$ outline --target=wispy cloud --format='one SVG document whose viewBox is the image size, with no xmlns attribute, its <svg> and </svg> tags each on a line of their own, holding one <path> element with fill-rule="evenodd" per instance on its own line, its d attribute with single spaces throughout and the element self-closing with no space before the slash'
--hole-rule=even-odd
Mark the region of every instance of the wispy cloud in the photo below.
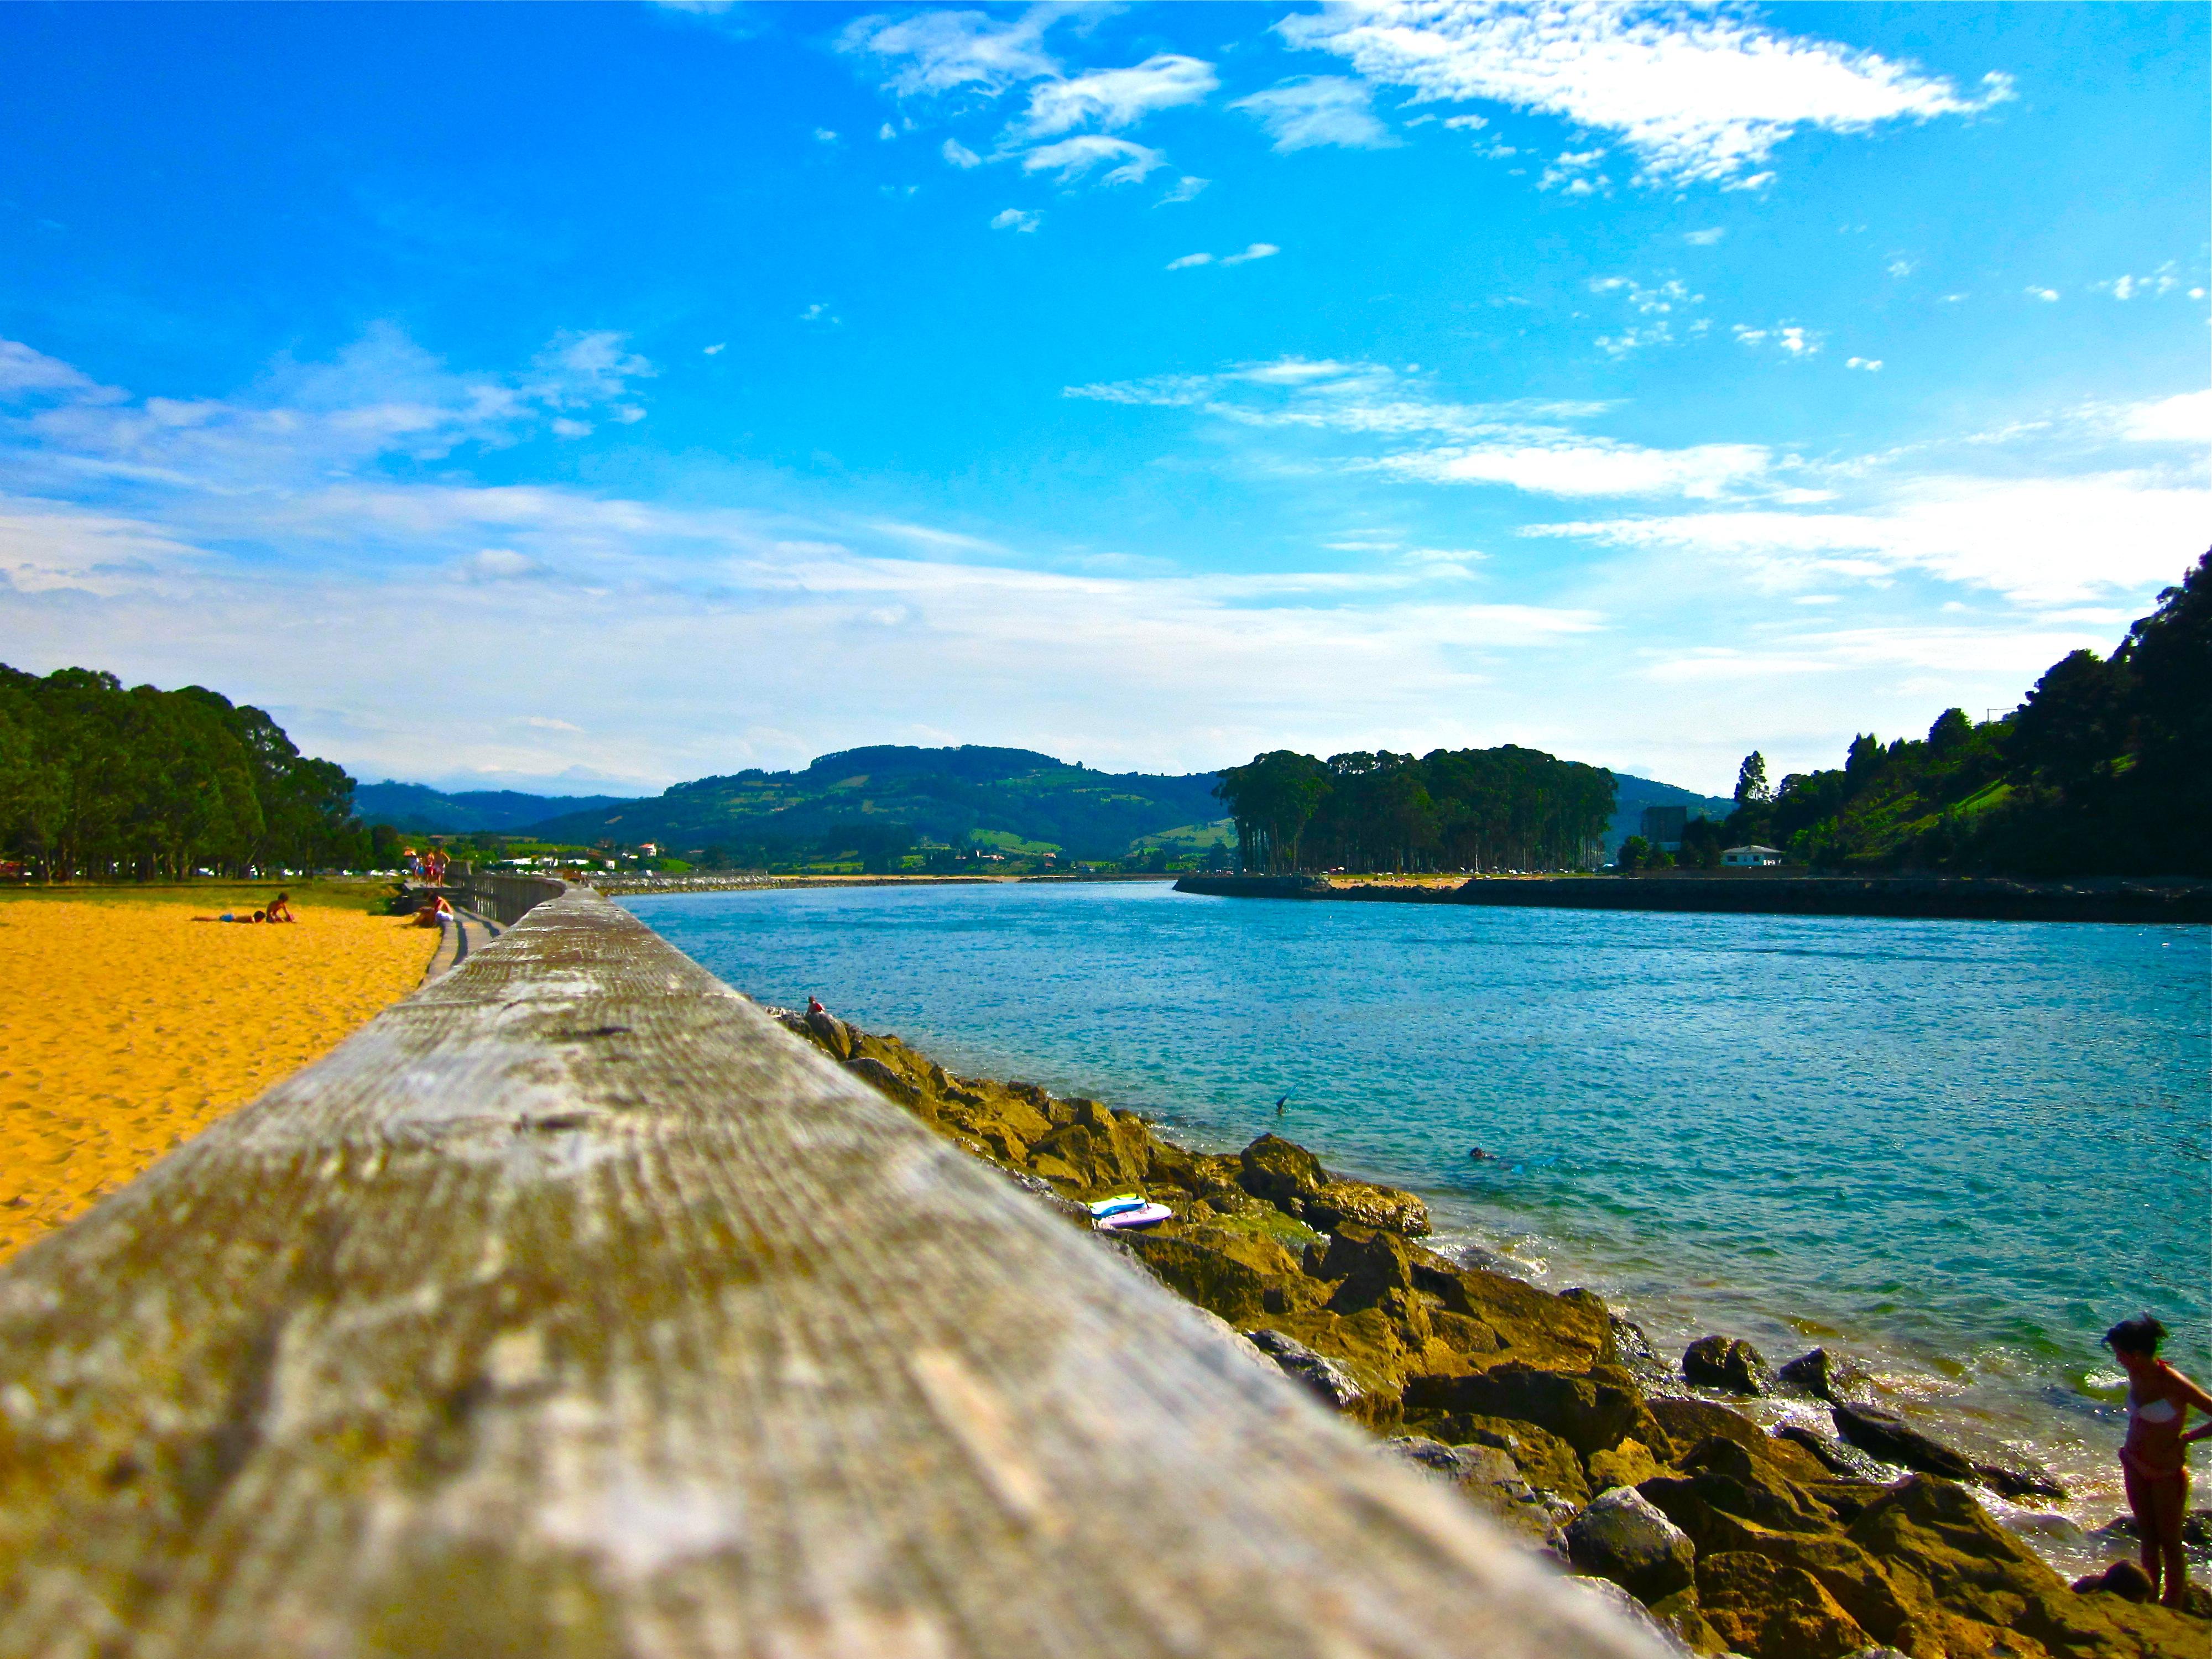
<svg viewBox="0 0 2212 1659">
<path fill-rule="evenodd" d="M 1759 328 L 1741 324 L 1732 325 L 1731 333 L 1737 342 L 1749 348 L 1769 347 L 1790 358 L 1805 358 L 1817 354 L 1823 349 L 1824 336 L 1802 325 L 1784 323 Z"/>
<path fill-rule="evenodd" d="M 1169 262 L 1164 269 L 1170 271 L 1200 267 L 1213 264 L 1216 257 L 1210 252 L 1199 252 L 1177 258 Z"/>
<path fill-rule="evenodd" d="M 1486 100 L 1559 117 L 1583 130 L 1613 134 L 1638 157 L 1640 181 L 1658 185 L 1740 181 L 1794 132 L 1807 127 L 1854 133 L 1890 122 L 1975 113 L 2011 95 L 2002 75 L 1986 76 L 1979 96 L 1963 94 L 1951 81 L 1861 50 L 1782 33 L 1749 13 L 1724 4 L 1692 7 L 1654 0 L 1375 0 L 1290 17 L 1277 27 L 1291 45 L 1338 53 L 1370 82 L 1413 88 L 1416 100 Z"/>
<path fill-rule="evenodd" d="M 1200 102 L 1219 85 L 1211 64 L 1194 58 L 1160 53 L 1133 67 L 1097 70 L 1069 78 L 1046 81 L 1034 87 L 1020 126 L 1029 137 L 1047 137 L 1091 125 L 1110 130 L 1130 127 L 1156 111 Z"/>
<path fill-rule="evenodd" d="M 1085 177 L 1103 163 L 1118 162 L 1101 176 L 1100 182 L 1107 185 L 1138 183 L 1166 163 L 1163 153 L 1126 139 L 1088 133 L 1031 149 L 1021 156 L 1021 167 L 1026 173 L 1054 172 L 1062 184 Z"/>
<path fill-rule="evenodd" d="M 2057 302 L 2061 297 L 2059 291 L 2053 289 L 2030 284 L 2024 291 L 2027 296 L 2043 302 Z"/>
<path fill-rule="evenodd" d="M 1360 81 L 1337 76 L 1308 76 L 1287 80 L 1273 88 L 1234 101 L 1230 106 L 1253 116 L 1270 135 L 1274 150 L 1285 153 L 1324 145 L 1367 149 L 1390 147 L 1399 142 L 1371 112 L 1372 88 Z"/>
<path fill-rule="evenodd" d="M 1854 356 L 1848 358 L 1845 365 L 1847 368 L 1873 373 L 1879 373 L 1884 368 L 1883 360 Z"/>
<path fill-rule="evenodd" d="M 1709 246 L 1717 245 L 1726 235 L 1726 228 L 1716 227 L 1684 233 L 1683 240 L 1689 245 L 1698 246 Z"/>
<path fill-rule="evenodd" d="M 1041 214 L 1008 207 L 994 215 L 988 222 L 993 229 L 1011 230 L 1019 233 L 1033 233 L 1039 228 Z"/>
<path fill-rule="evenodd" d="M 840 50 L 875 58 L 890 69 L 885 88 L 902 95 L 913 96 L 972 89 L 993 97 L 1023 82 L 1057 73 L 1059 65 L 1042 48 L 1042 39 L 1054 15 L 1041 7 L 1009 21 L 996 21 L 980 12 L 927 9 L 897 19 L 870 15 L 851 22 L 839 35 Z"/>
<path fill-rule="evenodd" d="M 963 171 L 981 166 L 981 157 L 956 139 L 949 137 L 943 142 L 940 152 L 945 161 L 951 165 Z"/>
<path fill-rule="evenodd" d="M 2115 299 L 2124 301 L 2141 296 L 2160 297 L 2181 286 L 2176 263 L 2168 260 L 2148 276 L 2123 275 L 2113 279 L 2091 284 L 2092 291 L 2109 294 Z"/>
<path fill-rule="evenodd" d="M 1175 204 L 1193 200 L 1206 189 L 1211 181 L 1203 178 L 1184 175 L 1159 199 L 1156 205 Z"/>
</svg>

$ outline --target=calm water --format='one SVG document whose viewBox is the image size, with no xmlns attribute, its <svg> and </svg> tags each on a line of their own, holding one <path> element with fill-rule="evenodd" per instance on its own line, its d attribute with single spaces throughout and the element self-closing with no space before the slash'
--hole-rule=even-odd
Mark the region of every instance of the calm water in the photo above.
<svg viewBox="0 0 2212 1659">
<path fill-rule="evenodd" d="M 786 1005 L 813 994 L 863 1028 L 896 1031 L 960 1072 L 1029 1079 L 1153 1113 L 1186 1141 L 1225 1149 L 1278 1127 L 1340 1168 L 1422 1192 L 1445 1235 L 1504 1250 L 1543 1282 L 1598 1287 L 1673 1348 L 1704 1329 L 1747 1335 L 1778 1362 L 1820 1340 L 1869 1358 L 1894 1391 L 1960 1426 L 2028 1446 L 2083 1487 L 2076 1514 L 2110 1514 L 2116 1379 L 2094 1340 L 2112 1321 L 2149 1306 L 2175 1331 L 2175 1361 L 2212 1382 L 2212 970 L 2205 928 L 1665 915 L 1221 900 L 1174 894 L 1163 884 L 787 890 L 632 901 L 642 918 L 737 988 Z"/>
</svg>

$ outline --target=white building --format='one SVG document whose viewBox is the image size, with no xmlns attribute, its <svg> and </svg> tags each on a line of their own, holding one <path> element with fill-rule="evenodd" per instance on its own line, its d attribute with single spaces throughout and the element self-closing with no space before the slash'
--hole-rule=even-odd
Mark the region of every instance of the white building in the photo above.
<svg viewBox="0 0 2212 1659">
<path fill-rule="evenodd" d="M 1784 862 L 1784 854 L 1778 849 L 1764 845 L 1750 844 L 1725 849 L 1722 855 L 1722 865 L 1729 867 L 1765 867 L 1779 866 Z"/>
</svg>

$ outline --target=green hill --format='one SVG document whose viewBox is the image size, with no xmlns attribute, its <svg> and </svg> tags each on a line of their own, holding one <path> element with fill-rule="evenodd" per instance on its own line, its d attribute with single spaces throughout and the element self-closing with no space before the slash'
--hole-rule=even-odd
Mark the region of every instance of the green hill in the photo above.
<svg viewBox="0 0 2212 1659">
<path fill-rule="evenodd" d="M 444 792 L 425 785 L 390 781 L 356 786 L 354 810 L 365 822 L 388 823 L 405 832 L 436 834 L 514 831 L 556 815 L 584 812 L 617 806 L 630 798 L 608 795 L 573 797 L 541 795 L 508 790 Z"/>
<path fill-rule="evenodd" d="M 799 772 L 751 770 L 677 785 L 658 797 L 561 815 L 529 826 L 532 835 L 561 842 L 654 842 L 676 853 L 713 852 L 736 864 L 780 862 L 799 857 L 886 861 L 915 843 L 1051 848 L 1076 858 L 1120 858 L 1141 838 L 1218 818 L 1222 808 L 1212 793 L 1218 775 L 1104 774 L 1036 751 L 970 745 L 938 750 L 884 744 L 825 755 Z"/>
</svg>

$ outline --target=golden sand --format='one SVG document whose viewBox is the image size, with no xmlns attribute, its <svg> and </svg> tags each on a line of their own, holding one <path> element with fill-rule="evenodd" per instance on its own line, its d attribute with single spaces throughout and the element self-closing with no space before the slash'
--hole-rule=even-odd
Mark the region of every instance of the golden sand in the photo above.
<svg viewBox="0 0 2212 1659">
<path fill-rule="evenodd" d="M 214 908 L 207 900 L 116 900 L 24 899 L 0 905 L 0 1259 L 64 1223 L 210 1123 L 332 1047 L 419 983 L 436 936 L 360 910 L 303 907 L 297 926 L 216 925 L 191 920 Z"/>
</svg>

